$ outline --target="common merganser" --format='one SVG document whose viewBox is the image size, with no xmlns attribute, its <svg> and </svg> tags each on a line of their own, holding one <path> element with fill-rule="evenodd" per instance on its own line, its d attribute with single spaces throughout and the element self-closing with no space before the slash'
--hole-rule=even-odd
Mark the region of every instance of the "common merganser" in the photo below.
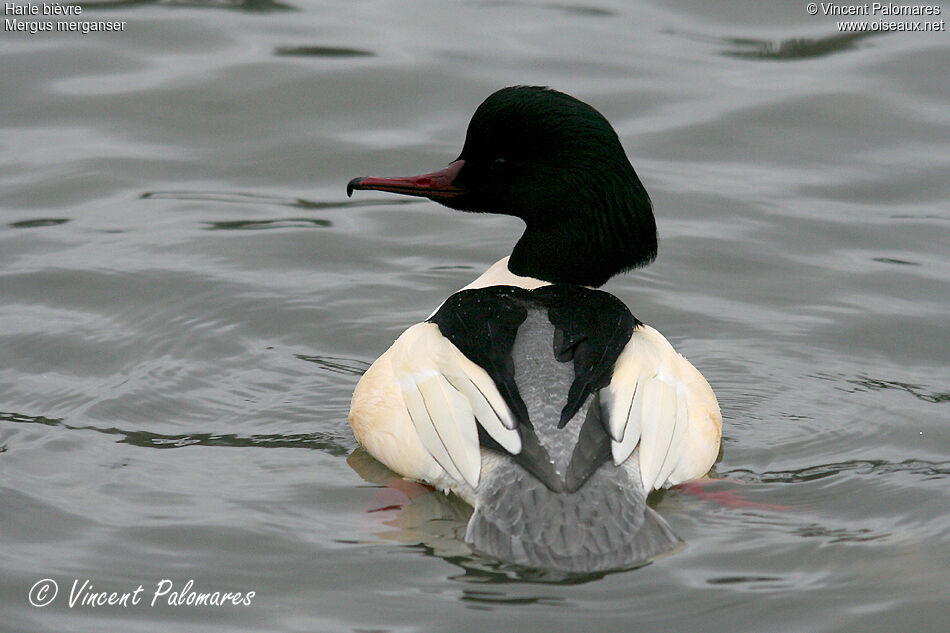
<svg viewBox="0 0 950 633">
<path fill-rule="evenodd" d="M 636 566 L 676 547 L 679 541 L 663 518 L 645 503 L 650 491 L 704 476 L 718 457 L 722 419 L 715 395 L 703 376 L 654 329 L 636 319 L 618 298 L 597 288 L 616 274 L 653 262 L 658 245 L 651 202 L 610 124 L 595 108 L 550 88 L 518 86 L 495 91 L 474 112 L 460 156 L 443 170 L 408 178 L 355 178 L 346 190 L 376 190 L 425 197 L 456 210 L 512 215 L 527 225 L 512 253 L 448 299 L 425 321 L 408 328 L 366 372 L 355 389 L 349 419 L 357 440 L 369 453 L 398 474 L 456 494 L 474 507 L 464 538 L 477 551 L 518 565 L 574 572 L 597 572 Z"/>
</svg>

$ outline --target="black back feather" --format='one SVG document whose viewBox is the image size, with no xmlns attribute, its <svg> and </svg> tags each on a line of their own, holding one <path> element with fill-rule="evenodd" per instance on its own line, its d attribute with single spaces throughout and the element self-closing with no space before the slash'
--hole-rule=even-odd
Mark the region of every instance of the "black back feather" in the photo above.
<svg viewBox="0 0 950 633">
<path fill-rule="evenodd" d="M 509 286 L 498 286 L 460 291 L 451 296 L 429 320 L 469 359 L 488 373 L 515 417 L 522 442 L 522 451 L 513 458 L 553 492 L 577 490 L 610 456 L 610 441 L 606 413 L 601 407 L 597 392 L 608 384 L 616 361 L 639 322 L 619 299 L 602 291 L 571 285 L 551 285 L 532 290 Z M 584 420 L 564 480 L 555 472 L 550 457 L 533 431 L 537 421 L 531 420 L 516 383 L 512 351 L 519 330 L 531 308 L 544 308 L 554 329 L 552 353 L 559 362 L 573 362 L 574 377 L 556 427 L 563 429 L 594 393 L 594 399 Z M 504 450 L 479 426 L 480 445 L 495 450 Z"/>
</svg>

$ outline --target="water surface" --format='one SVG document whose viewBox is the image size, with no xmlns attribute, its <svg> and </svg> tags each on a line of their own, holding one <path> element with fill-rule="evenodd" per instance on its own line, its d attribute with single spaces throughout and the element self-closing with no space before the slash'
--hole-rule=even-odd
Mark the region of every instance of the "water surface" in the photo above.
<svg viewBox="0 0 950 633">
<path fill-rule="evenodd" d="M 203 0 L 189 2 L 88 2 L 80 19 L 127 21 L 117 33 L 2 33 L 0 40 L 0 541 L 0 631 L 482 631 L 486 630 L 935 631 L 945 628 L 950 600 L 950 367 L 950 186 L 950 41 L 945 33 L 841 34 L 832 18 L 808 15 L 800 2 L 302 2 Z M 640 320 L 654 325 L 703 372 L 719 396 L 724 416 L 723 453 L 712 484 L 657 494 L 654 505 L 686 542 L 680 550 L 643 568 L 601 577 L 566 578 L 515 570 L 471 554 L 457 537 L 467 508 L 440 495 L 383 488 L 389 475 L 357 449 L 345 418 L 357 378 L 402 330 L 509 251 L 521 228 L 516 219 L 454 214 L 430 202 L 373 194 L 347 200 L 345 182 L 362 174 L 404 175 L 438 168 L 457 156 L 470 113 L 494 89 L 518 83 L 550 85 L 589 101 L 612 121 L 654 202 L 662 242 L 657 264 L 608 283 Z M 203 591 L 256 592 L 250 606 L 147 606 L 162 578 Z M 70 585 L 88 579 L 101 591 L 145 590 L 138 606 L 68 607 Z M 29 605 L 30 587 L 46 577 L 60 584 L 58 597 L 44 609 Z"/>
</svg>

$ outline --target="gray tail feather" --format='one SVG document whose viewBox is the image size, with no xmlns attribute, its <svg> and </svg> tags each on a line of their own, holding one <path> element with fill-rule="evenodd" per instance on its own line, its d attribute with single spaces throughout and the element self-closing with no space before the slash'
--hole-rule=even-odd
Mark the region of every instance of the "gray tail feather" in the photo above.
<svg viewBox="0 0 950 633">
<path fill-rule="evenodd" d="M 572 493 L 555 493 L 517 465 L 509 464 L 500 465 L 491 476 L 491 485 L 480 486 L 476 507 L 467 527 L 466 540 L 477 550 L 504 561 L 532 567 L 572 572 L 596 572 L 635 567 L 676 547 L 681 542 L 662 517 L 646 505 L 645 495 L 638 481 L 632 481 L 628 471 L 605 464 L 578 490 Z"/>
</svg>

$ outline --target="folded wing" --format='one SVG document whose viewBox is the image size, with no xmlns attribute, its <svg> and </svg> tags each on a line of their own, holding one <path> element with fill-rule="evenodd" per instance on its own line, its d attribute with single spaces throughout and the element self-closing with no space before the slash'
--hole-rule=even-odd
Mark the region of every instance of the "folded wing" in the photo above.
<svg viewBox="0 0 950 633">
<path fill-rule="evenodd" d="M 610 436 L 613 461 L 618 465 L 626 461 L 639 446 L 639 465 L 642 482 L 647 490 L 675 484 L 704 475 L 718 456 L 721 428 L 721 416 L 715 396 L 702 375 L 653 328 L 642 324 L 636 329 L 616 362 L 610 383 L 601 392 L 602 401 L 607 411 L 607 429 Z"/>
<path fill-rule="evenodd" d="M 425 448 L 450 476 L 476 487 L 480 477 L 481 459 L 477 424 L 510 454 L 518 454 L 521 450 L 521 439 L 517 431 L 514 417 L 488 373 L 463 355 L 440 331 L 436 323 L 424 322 L 416 325 L 404 332 L 393 346 L 392 365 L 411 421 Z"/>
</svg>

